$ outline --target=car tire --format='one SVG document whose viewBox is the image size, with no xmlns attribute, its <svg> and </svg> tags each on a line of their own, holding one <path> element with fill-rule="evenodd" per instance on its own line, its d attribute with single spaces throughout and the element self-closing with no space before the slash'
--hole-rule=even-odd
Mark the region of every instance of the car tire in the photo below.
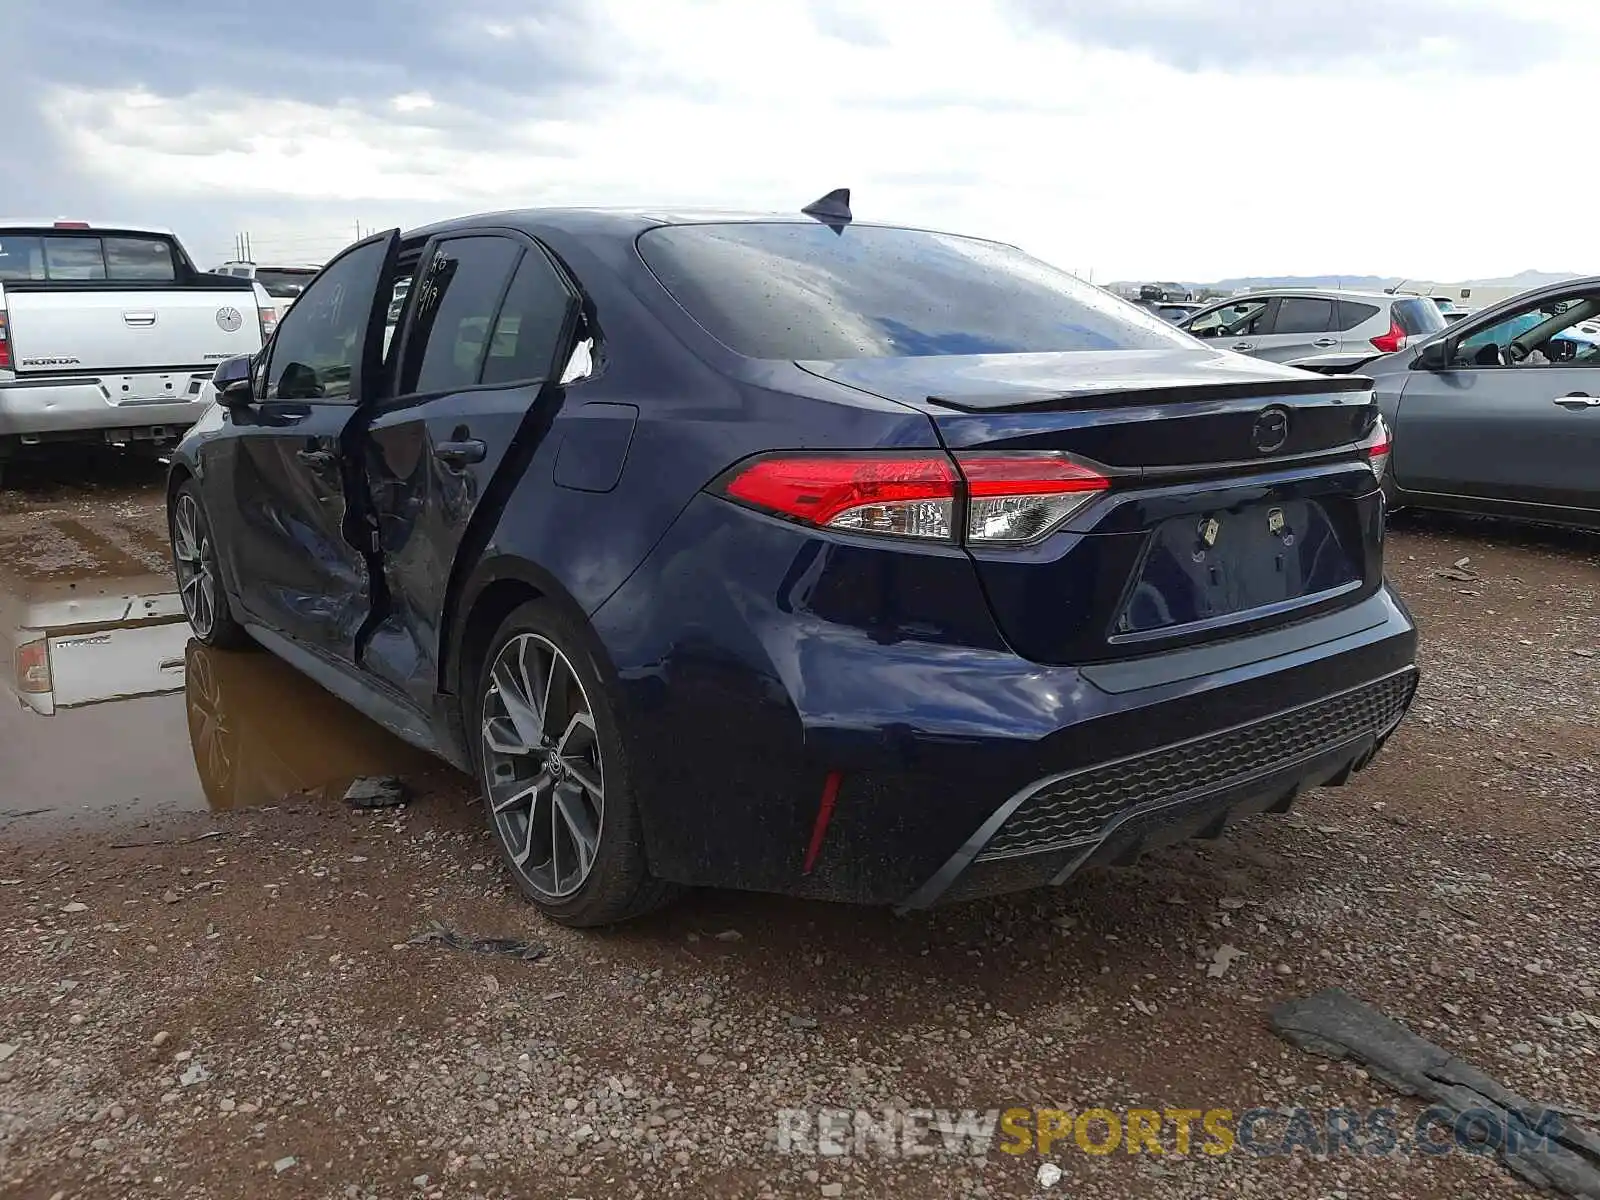
<svg viewBox="0 0 1600 1200">
<path fill-rule="evenodd" d="M 575 928 L 610 925 L 638 917 L 665 904 L 677 889 L 650 875 L 629 764 L 614 700 L 588 630 L 546 601 L 530 601 L 508 614 L 492 638 L 475 686 L 471 732 L 488 823 L 506 867 L 522 894 L 552 920 Z"/>
<path fill-rule="evenodd" d="M 196 639 L 208 646 L 224 649 L 243 648 L 251 644 L 250 638 L 231 612 L 231 605 L 219 570 L 216 544 L 209 518 L 195 482 L 191 479 L 180 485 L 168 506 L 169 534 L 175 572 L 185 613 Z"/>
</svg>

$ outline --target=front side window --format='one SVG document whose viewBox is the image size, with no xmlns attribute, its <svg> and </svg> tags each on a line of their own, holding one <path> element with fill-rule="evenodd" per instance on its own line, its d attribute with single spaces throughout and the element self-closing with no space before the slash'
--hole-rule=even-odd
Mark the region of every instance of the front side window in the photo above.
<svg viewBox="0 0 1600 1200">
<path fill-rule="evenodd" d="M 1463 338 L 1456 347 L 1452 363 L 1456 367 L 1489 366 L 1600 365 L 1600 339 L 1585 332 L 1583 327 L 1600 314 L 1600 293 L 1528 305 Z"/>
<path fill-rule="evenodd" d="M 280 320 L 268 368 L 266 399 L 345 403 L 355 403 L 352 393 L 372 306 L 374 290 L 387 256 L 387 243 L 380 241 L 358 247 L 327 267 Z"/>
<path fill-rule="evenodd" d="M 1253 299 L 1228 303 L 1200 315 L 1187 327 L 1187 331 L 1194 336 L 1204 338 L 1237 337 L 1259 333 L 1264 325 L 1269 303 L 1268 299 Z"/>
<path fill-rule="evenodd" d="M 740 222 L 656 227 L 638 238 L 638 252 L 669 294 L 712 336 L 741 356 L 768 359 L 823 359 L 1177 348 L 1186 341 L 1162 318 L 1011 248 L 973 239 L 893 227 L 850 225 L 840 231 L 812 222 Z"/>
</svg>

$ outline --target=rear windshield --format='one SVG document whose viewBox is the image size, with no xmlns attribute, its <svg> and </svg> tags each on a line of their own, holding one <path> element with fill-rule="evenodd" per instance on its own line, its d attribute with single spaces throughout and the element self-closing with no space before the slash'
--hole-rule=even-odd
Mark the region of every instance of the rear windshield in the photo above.
<svg viewBox="0 0 1600 1200">
<path fill-rule="evenodd" d="M 837 234 L 826 225 L 777 222 L 670 226 L 650 230 L 639 238 L 640 254 L 670 293 L 707 331 L 738 354 L 752 358 L 811 359 L 1182 348 L 1190 341 L 1158 316 L 1012 249 L 983 241 L 907 229 L 853 225 Z"/>
<path fill-rule="evenodd" d="M 300 271 L 277 269 L 261 269 L 257 268 L 254 279 L 263 286 L 271 296 L 278 298 L 293 298 L 298 296 L 317 273 L 313 270 Z"/>
<path fill-rule="evenodd" d="M 1394 301 L 1392 310 L 1402 329 L 1408 336 L 1415 336 L 1431 334 L 1446 327 L 1447 322 L 1437 306 L 1432 300 L 1410 299 Z"/>
<path fill-rule="evenodd" d="M 0 281 L 174 281 L 177 273 L 171 242 L 155 237 L 69 234 L 15 233 L 0 230 Z"/>
</svg>

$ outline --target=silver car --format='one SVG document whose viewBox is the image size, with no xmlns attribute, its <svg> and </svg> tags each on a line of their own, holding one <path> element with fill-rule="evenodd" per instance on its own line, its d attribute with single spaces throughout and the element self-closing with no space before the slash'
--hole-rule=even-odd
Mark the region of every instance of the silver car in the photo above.
<svg viewBox="0 0 1600 1200">
<path fill-rule="evenodd" d="M 1424 297 L 1331 289 L 1273 289 L 1235 296 L 1215 303 L 1178 322 L 1178 326 L 1200 339 L 1218 343 L 1235 351 L 1287 365 L 1327 373 L 1342 373 L 1378 354 L 1394 353 L 1445 328 L 1446 322 L 1434 301 Z"/>
</svg>

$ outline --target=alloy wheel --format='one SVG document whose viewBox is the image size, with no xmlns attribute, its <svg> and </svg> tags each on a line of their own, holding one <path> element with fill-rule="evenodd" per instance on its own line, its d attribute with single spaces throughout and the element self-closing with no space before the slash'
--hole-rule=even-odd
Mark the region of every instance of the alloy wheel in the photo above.
<svg viewBox="0 0 1600 1200">
<path fill-rule="evenodd" d="M 181 599 L 185 613 L 197 636 L 203 640 L 212 634 L 216 620 L 216 577 L 210 535 L 196 499 L 185 491 L 176 500 L 173 517 L 173 547 Z"/>
<path fill-rule="evenodd" d="M 581 888 L 593 869 L 602 831 L 604 812 L 604 758 L 589 698 L 568 657 L 549 640 L 535 633 L 520 633 L 505 643 L 486 674 L 482 731 L 484 779 L 494 823 L 514 868 L 535 892 L 550 899 L 568 898 Z"/>
</svg>

